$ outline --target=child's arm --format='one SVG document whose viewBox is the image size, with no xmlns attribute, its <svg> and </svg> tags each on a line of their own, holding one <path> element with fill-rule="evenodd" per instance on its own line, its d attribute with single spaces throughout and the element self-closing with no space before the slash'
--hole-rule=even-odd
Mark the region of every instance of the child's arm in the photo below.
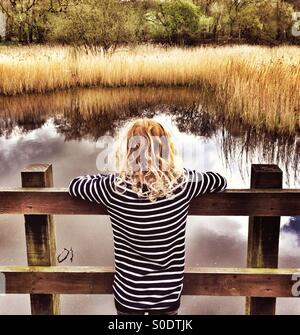
<svg viewBox="0 0 300 335">
<path fill-rule="evenodd" d="M 105 203 L 105 198 L 104 193 L 105 187 L 104 183 L 109 177 L 109 175 L 101 174 L 91 175 L 80 176 L 73 179 L 70 183 L 68 188 L 69 194 L 73 197 L 81 198 L 81 199 L 99 203 Z"/>
<path fill-rule="evenodd" d="M 193 174 L 192 179 L 192 197 L 196 197 L 203 194 L 210 193 L 221 192 L 225 190 L 227 186 L 227 182 L 225 178 L 218 173 L 212 172 L 211 171 L 207 172 L 200 172 L 192 171 Z"/>
</svg>

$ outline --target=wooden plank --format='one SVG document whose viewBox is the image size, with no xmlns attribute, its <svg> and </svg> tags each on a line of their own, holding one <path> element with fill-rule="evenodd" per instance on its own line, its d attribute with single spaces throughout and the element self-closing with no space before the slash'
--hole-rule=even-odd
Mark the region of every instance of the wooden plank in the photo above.
<svg viewBox="0 0 300 335">
<path fill-rule="evenodd" d="M 247 257 L 247 266 L 253 268 L 277 268 L 278 264 L 279 241 L 280 225 L 280 216 L 265 217 L 259 216 L 250 216 L 249 219 L 248 244 Z M 282 170 L 276 165 L 253 164 L 251 170 L 251 189 L 272 188 L 282 189 Z M 274 315 L 276 308 L 276 298 L 247 297 L 246 300 L 246 314 L 251 315 Z"/>
<path fill-rule="evenodd" d="M 49 266 L 56 265 L 56 251 L 55 230 L 53 218 L 51 215 L 25 215 L 25 227 L 28 265 L 33 266 Z M 44 164 L 35 164 L 27 167 L 21 172 L 22 184 L 23 188 L 29 188 L 53 187 L 53 182 L 52 165 Z M 55 315 L 60 313 L 60 307 L 59 296 L 51 294 L 44 295 L 36 294 L 31 294 L 30 298 L 31 302 L 31 313 L 34 315 Z"/>
<path fill-rule="evenodd" d="M 183 295 L 229 296 L 242 296 L 269 297 L 292 297 L 292 287 L 295 283 L 292 279 L 292 275 L 296 273 L 300 273 L 300 269 L 266 269 L 244 268 L 186 268 Z M 11 294 L 27 293 L 44 294 L 56 293 L 57 294 L 112 294 L 112 286 L 114 273 L 114 269 L 109 267 L 25 267 L 5 266 L 0 268 L 0 273 L 4 274 L 6 278 L 6 293 Z"/>
<path fill-rule="evenodd" d="M 244 190 L 227 190 L 223 193 L 209 194 L 195 199 L 191 202 L 189 215 L 197 215 L 251 216 L 279 216 L 300 215 L 300 189 L 262 189 L 252 190 L 246 189 Z M 105 215 L 107 213 L 104 207 L 97 204 L 86 201 L 71 198 L 65 189 L 48 188 L 44 189 L 0 189 L 0 214 L 51 214 L 55 215 L 59 214 L 66 215 Z"/>
</svg>

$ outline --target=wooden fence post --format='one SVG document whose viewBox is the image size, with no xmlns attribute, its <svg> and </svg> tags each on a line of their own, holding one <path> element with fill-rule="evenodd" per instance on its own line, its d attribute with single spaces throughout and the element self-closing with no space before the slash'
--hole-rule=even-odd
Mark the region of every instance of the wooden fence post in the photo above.
<svg viewBox="0 0 300 335">
<path fill-rule="evenodd" d="M 247 267 L 258 268 L 278 268 L 278 262 L 279 237 L 280 229 L 280 216 L 272 217 L 249 217 L 248 245 L 247 256 Z M 277 165 L 253 164 L 251 168 L 251 188 L 282 188 L 282 170 Z M 246 314 L 251 315 L 274 315 L 276 308 L 276 298 L 246 297 Z"/>
<path fill-rule="evenodd" d="M 31 266 L 52 266 L 56 265 L 56 243 L 53 216 L 49 215 L 25 215 L 25 227 L 28 265 Z M 52 164 L 33 164 L 24 169 L 21 173 L 22 183 L 22 187 L 26 188 L 45 187 L 53 187 L 53 183 Z M 59 295 L 51 294 L 30 294 L 31 308 L 31 313 L 34 315 L 56 315 L 60 313 L 60 304 Z"/>
</svg>

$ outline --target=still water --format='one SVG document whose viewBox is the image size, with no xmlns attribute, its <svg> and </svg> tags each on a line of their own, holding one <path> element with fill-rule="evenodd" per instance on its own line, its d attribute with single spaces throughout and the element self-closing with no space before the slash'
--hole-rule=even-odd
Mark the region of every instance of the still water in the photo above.
<svg viewBox="0 0 300 335">
<path fill-rule="evenodd" d="M 300 154 L 299 134 L 277 134 L 242 123 L 239 119 L 229 118 L 220 112 L 220 106 L 215 106 L 213 96 L 195 90 L 177 89 L 87 89 L 44 95 L 0 98 L 0 187 L 20 187 L 20 170 L 30 163 L 53 163 L 54 183 L 56 187 L 66 187 L 70 179 L 78 175 L 98 172 L 96 162 L 101 149 L 96 144 L 103 135 L 117 136 L 118 130 L 129 120 L 140 117 L 154 117 L 167 125 L 174 135 L 177 143 L 184 151 L 185 167 L 219 172 L 228 178 L 228 188 L 248 188 L 250 184 L 250 173 L 251 163 L 277 163 L 284 172 L 284 187 L 300 188 L 299 162 Z M 246 267 L 247 217 L 189 217 L 187 228 L 187 266 Z M 67 259 L 62 265 L 96 265 L 113 266 L 112 231 L 107 217 L 55 216 L 58 252 L 71 246 L 74 252 L 73 264 Z M 22 216 L 2 216 L 0 218 L 0 265 L 26 265 L 26 249 Z M 244 298 L 210 297 L 193 297 L 183 296 L 181 314 L 244 314 Z M 300 218 L 282 217 L 279 267 L 300 267 Z M 63 295 L 62 300 L 62 313 L 67 314 L 115 314 L 112 296 Z M 29 296 L 0 296 L 0 314 L 30 314 Z M 300 303 L 298 299 L 278 299 L 277 314 L 300 314 Z"/>
</svg>

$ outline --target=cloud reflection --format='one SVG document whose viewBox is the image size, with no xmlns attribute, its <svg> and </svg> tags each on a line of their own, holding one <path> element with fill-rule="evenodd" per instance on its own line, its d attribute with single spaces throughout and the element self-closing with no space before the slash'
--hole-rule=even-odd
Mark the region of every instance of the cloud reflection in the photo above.
<svg viewBox="0 0 300 335">
<path fill-rule="evenodd" d="M 65 187 L 71 178 L 85 173 L 96 173 L 96 158 L 99 152 L 94 141 L 97 137 L 107 133 L 115 134 L 117 128 L 129 119 L 138 115 L 153 116 L 166 122 L 180 138 L 185 150 L 185 166 L 196 169 L 217 171 L 226 176 L 230 188 L 247 188 L 250 184 L 250 163 L 268 163 L 279 162 L 292 173 L 294 164 L 285 164 L 282 159 L 287 159 L 291 163 L 296 155 L 292 141 L 290 146 L 279 139 L 274 140 L 266 135 L 261 137 L 250 129 L 225 126 L 215 115 L 208 118 L 203 109 L 178 107 L 179 101 L 175 106 L 162 100 L 160 105 L 144 105 L 142 110 L 136 108 L 136 104 L 128 104 L 128 109 L 110 114 L 94 110 L 87 113 L 80 110 L 70 112 L 67 107 L 62 111 L 41 117 L 39 113 L 26 120 L 27 115 L 15 116 L 8 133 L 0 137 L 0 186 L 20 186 L 20 170 L 30 163 L 52 163 L 54 168 L 54 181 L 56 187 Z M 246 254 L 248 219 L 240 217 L 189 217 L 187 229 L 187 266 L 196 266 L 243 267 L 246 263 Z M 111 229 L 107 217 L 58 217 L 54 218 L 56 223 L 58 250 L 72 246 L 74 253 L 74 265 L 113 265 L 113 245 Z M 0 216 L 0 264 L 26 264 L 23 220 L 21 216 Z M 244 298 L 230 298 L 184 297 L 183 302 L 182 313 L 201 314 L 243 314 Z M 299 266 L 300 237 L 299 217 L 289 219 L 283 226 L 280 244 L 280 264 L 286 266 Z M 63 312 L 68 314 L 73 313 L 91 314 L 114 313 L 111 296 L 95 297 L 72 297 L 63 297 Z M 10 304 L 9 309 L 5 303 L 0 302 L 0 314 L 11 312 L 19 313 L 28 312 L 28 305 L 24 309 L 19 302 L 28 300 L 20 297 L 20 300 L 8 298 Z M 289 187 L 300 187 L 299 176 L 290 179 Z M 269 149 L 274 147 L 278 148 L 272 153 Z M 252 137 L 248 144 L 249 131 Z M 265 150 L 270 151 L 271 155 L 267 155 Z M 173 94 L 168 97 L 172 100 Z M 279 150 L 283 157 L 278 154 Z"/>
</svg>

